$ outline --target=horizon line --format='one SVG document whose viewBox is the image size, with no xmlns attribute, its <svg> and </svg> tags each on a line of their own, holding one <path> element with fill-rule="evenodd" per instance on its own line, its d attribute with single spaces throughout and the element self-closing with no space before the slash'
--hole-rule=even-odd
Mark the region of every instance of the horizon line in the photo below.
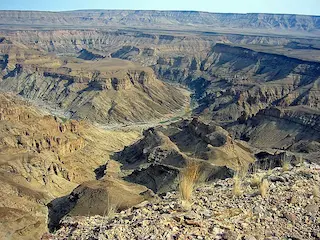
<svg viewBox="0 0 320 240">
<path fill-rule="evenodd" d="M 7 11 L 34 12 L 43 12 L 60 13 L 67 12 L 88 11 L 140 11 L 144 12 L 143 11 L 147 12 L 148 11 L 173 12 L 197 12 L 201 13 L 220 14 L 237 14 L 242 15 L 257 14 L 278 15 L 294 15 L 307 16 L 311 16 L 320 17 L 320 13 L 319 15 L 312 14 L 294 13 L 280 13 L 260 12 L 245 12 L 247 13 L 241 12 L 215 12 L 196 10 L 169 10 L 149 9 L 92 9 L 88 8 L 90 9 L 82 9 L 62 10 L 31 10 L 11 9 L 6 9 L 4 10 L 0 9 L 0 11 Z"/>
</svg>

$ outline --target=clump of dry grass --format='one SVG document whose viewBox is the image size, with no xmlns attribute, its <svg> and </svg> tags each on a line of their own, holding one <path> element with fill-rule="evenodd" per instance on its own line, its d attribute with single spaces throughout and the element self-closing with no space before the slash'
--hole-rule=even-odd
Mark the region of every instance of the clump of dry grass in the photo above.
<svg viewBox="0 0 320 240">
<path fill-rule="evenodd" d="M 115 215 L 117 211 L 117 206 L 115 205 L 110 205 L 107 210 L 106 215 L 107 216 L 110 218 L 113 218 Z"/>
<path fill-rule="evenodd" d="M 233 195 L 239 197 L 237 196 L 241 196 L 243 192 L 242 193 L 242 188 L 241 179 L 237 173 L 233 178 L 234 182 L 233 189 Z"/>
<path fill-rule="evenodd" d="M 117 212 L 118 206 L 114 204 L 111 203 L 110 195 L 109 197 L 108 195 L 106 207 L 103 214 L 103 217 L 106 217 L 110 219 L 114 217 Z M 102 231 L 102 227 L 104 222 L 102 220 L 99 230 L 99 237 L 101 233 L 102 235 L 101 229 Z"/>
<path fill-rule="evenodd" d="M 186 166 L 185 168 L 181 170 L 179 178 L 179 189 L 180 195 L 182 202 L 183 207 L 187 207 L 191 205 L 191 199 L 193 190 L 197 180 L 199 176 L 199 164 L 194 161 L 188 161 Z"/>
<path fill-rule="evenodd" d="M 267 179 L 264 179 L 261 183 L 259 188 L 261 196 L 263 197 L 261 198 L 266 198 L 266 197 L 268 193 L 269 187 L 269 183 Z"/>
<path fill-rule="evenodd" d="M 254 174 L 252 177 L 251 181 L 251 185 L 253 186 L 257 186 L 255 187 L 259 186 L 262 180 L 262 177 L 258 174 Z"/>
<path fill-rule="evenodd" d="M 102 216 L 106 216 L 109 218 L 115 217 L 113 216 L 116 214 L 117 210 L 117 205 L 112 203 L 112 202 L 109 196 L 108 195 L 106 207 L 104 211 L 104 215 Z"/>
<path fill-rule="evenodd" d="M 282 163 L 282 170 L 285 171 L 289 171 L 291 169 L 291 165 L 289 161 L 285 160 L 283 160 Z"/>
<path fill-rule="evenodd" d="M 299 163 L 300 167 L 303 167 L 304 165 L 304 160 L 302 156 L 300 154 L 299 159 Z"/>
<path fill-rule="evenodd" d="M 313 186 L 312 193 L 312 195 L 316 198 L 320 198 L 320 190 L 318 186 Z"/>
</svg>

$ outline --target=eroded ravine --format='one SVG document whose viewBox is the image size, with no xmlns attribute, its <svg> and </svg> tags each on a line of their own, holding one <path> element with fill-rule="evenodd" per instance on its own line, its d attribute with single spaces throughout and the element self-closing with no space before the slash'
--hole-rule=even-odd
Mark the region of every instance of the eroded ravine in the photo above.
<svg viewBox="0 0 320 240">
<path fill-rule="evenodd" d="M 273 53 L 259 52 L 259 44 L 275 45 L 285 51 L 293 40 L 299 45 L 318 43 L 313 40 L 278 37 L 190 33 L 186 36 L 170 33 L 129 31 L 69 30 L 53 30 L 49 31 L 26 31 L 6 32 L 0 43 L 1 90 L 12 91 L 31 101 L 38 109 L 12 96 L 1 97 L 1 158 L 0 171 L 6 177 L 1 178 L 3 197 L 3 211 L 7 229 L 12 237 L 37 235 L 36 228 L 45 231 L 48 213 L 47 204 L 50 209 L 61 200 L 68 213 L 75 206 L 74 214 L 101 214 L 101 206 L 105 207 L 111 195 L 128 200 L 120 207 L 125 208 L 153 196 L 151 190 L 161 193 L 176 188 L 177 174 L 187 160 L 194 159 L 204 164 L 204 168 L 215 174 L 211 179 L 230 177 L 236 168 L 233 160 L 241 158 L 245 164 L 258 158 L 258 163 L 280 167 L 283 156 L 295 162 L 300 154 L 308 160 L 314 160 L 320 151 L 318 125 L 320 66 L 318 62 L 303 60 Z M 161 80 L 182 84 L 193 91 L 193 99 L 198 105 L 194 108 L 190 104 L 190 92 Z M 200 119 L 187 120 L 193 111 Z M 298 55 L 302 52 L 297 49 L 287 54 Z M 220 165 L 212 169 L 212 163 Z M 96 122 L 93 126 L 85 121 Z M 218 126 L 223 125 L 230 133 Z M 249 48 L 253 44 L 256 52 Z M 45 106 L 46 111 L 38 111 Z"/>
</svg>

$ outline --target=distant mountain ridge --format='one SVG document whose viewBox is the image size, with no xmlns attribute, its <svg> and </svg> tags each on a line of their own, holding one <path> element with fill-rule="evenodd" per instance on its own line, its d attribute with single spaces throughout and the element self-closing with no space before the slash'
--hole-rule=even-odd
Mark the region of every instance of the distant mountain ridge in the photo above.
<svg viewBox="0 0 320 240">
<path fill-rule="evenodd" d="M 27 26 L 60 27 L 131 27 L 146 28 L 179 29 L 217 30 L 222 29 L 235 31 L 256 32 L 293 32 L 312 33 L 320 36 L 320 16 L 297 15 L 283 14 L 269 14 L 251 13 L 247 14 L 229 13 L 217 13 L 190 11 L 175 11 L 129 10 L 76 10 L 78 11 L 56 12 L 32 11 L 0 11 L 0 25 L 4 26 L 12 25 Z"/>
</svg>

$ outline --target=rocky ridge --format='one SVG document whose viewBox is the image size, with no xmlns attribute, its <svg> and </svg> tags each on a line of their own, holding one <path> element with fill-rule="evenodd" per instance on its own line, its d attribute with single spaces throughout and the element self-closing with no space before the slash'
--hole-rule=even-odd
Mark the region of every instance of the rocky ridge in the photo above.
<svg viewBox="0 0 320 240">
<path fill-rule="evenodd" d="M 250 147 L 243 142 L 232 139 L 227 131 L 213 123 L 204 123 L 196 119 L 191 120 L 184 120 L 173 123 L 167 126 L 161 126 L 145 130 L 143 134 L 143 138 L 130 146 L 125 147 L 122 151 L 116 154 L 116 159 L 123 165 L 121 169 L 124 175 L 125 180 L 146 186 L 153 191 L 157 193 L 161 193 L 176 189 L 179 177 L 179 172 L 190 162 L 196 162 L 199 166 L 202 179 L 224 179 L 232 176 L 235 171 L 240 168 L 247 169 L 250 164 L 255 161 L 252 153 Z"/>
</svg>

